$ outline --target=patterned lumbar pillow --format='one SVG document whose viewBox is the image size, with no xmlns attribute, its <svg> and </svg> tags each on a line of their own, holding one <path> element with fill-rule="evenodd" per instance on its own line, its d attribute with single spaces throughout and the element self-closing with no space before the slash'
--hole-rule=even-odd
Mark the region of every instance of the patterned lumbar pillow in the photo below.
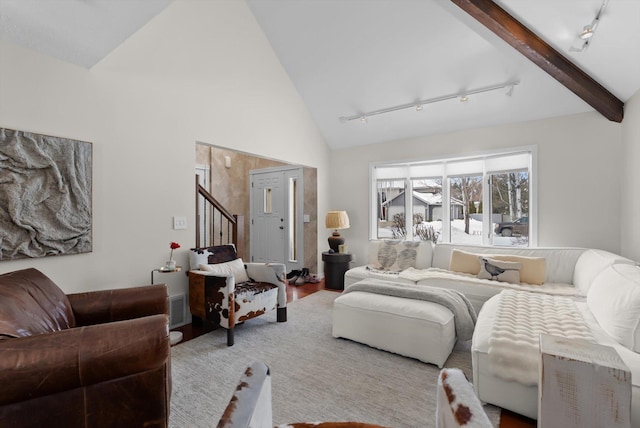
<svg viewBox="0 0 640 428">
<path fill-rule="evenodd" d="M 374 269 L 395 272 L 399 272 L 410 267 L 415 267 L 418 250 L 419 242 L 407 241 L 399 241 L 387 240 L 380 243 L 377 255 L 377 262 L 370 267 Z"/>
<path fill-rule="evenodd" d="M 520 271 L 522 264 L 518 262 L 510 262 L 497 260 L 486 257 L 480 256 L 478 258 L 480 262 L 480 270 L 477 277 L 483 279 L 498 280 L 496 281 L 518 284 L 520 283 Z"/>
</svg>

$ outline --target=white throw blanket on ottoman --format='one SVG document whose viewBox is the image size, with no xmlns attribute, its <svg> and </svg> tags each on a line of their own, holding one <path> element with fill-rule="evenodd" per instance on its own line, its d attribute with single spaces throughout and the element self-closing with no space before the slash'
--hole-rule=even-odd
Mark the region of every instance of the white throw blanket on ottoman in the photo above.
<svg viewBox="0 0 640 428">
<path fill-rule="evenodd" d="M 491 368 L 495 375 L 508 380 L 513 380 L 526 385 L 537 385 L 539 374 L 539 337 L 541 333 L 567 338 L 593 341 L 592 335 L 573 300 L 567 298 L 534 293 L 505 290 L 499 294 L 499 306 L 489 342 L 488 352 Z"/>
</svg>

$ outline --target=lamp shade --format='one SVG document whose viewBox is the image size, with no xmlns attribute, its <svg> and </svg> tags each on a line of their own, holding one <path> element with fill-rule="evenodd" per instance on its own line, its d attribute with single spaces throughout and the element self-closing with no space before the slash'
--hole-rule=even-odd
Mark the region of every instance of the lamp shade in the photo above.
<svg viewBox="0 0 640 428">
<path fill-rule="evenodd" d="M 346 211 L 329 211 L 326 216 L 325 223 L 327 229 L 345 229 L 350 227 L 348 215 L 347 215 Z"/>
</svg>

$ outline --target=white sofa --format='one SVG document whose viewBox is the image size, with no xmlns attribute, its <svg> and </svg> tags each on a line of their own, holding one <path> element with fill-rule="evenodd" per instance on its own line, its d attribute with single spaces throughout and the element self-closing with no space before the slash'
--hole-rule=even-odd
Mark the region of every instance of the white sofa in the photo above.
<svg viewBox="0 0 640 428">
<path fill-rule="evenodd" d="M 614 348 L 631 372 L 632 406 L 631 422 L 633 427 L 640 427 L 640 268 L 631 264 L 613 264 L 605 268 L 592 279 L 586 298 L 572 299 L 568 297 L 554 297 L 561 303 L 572 300 L 578 313 L 584 321 L 587 331 L 593 336 L 590 340 L 596 343 Z M 497 295 L 487 301 L 480 312 L 472 341 L 472 358 L 474 387 L 480 399 L 534 419 L 538 417 L 538 382 L 523 382 L 517 377 L 504 377 L 500 365 L 495 363 L 495 350 L 492 346 L 496 338 L 497 324 L 506 320 L 501 315 L 500 308 L 502 295 Z M 557 325 L 551 318 L 543 324 L 547 329 Z M 530 340 L 537 339 L 530 333 L 526 333 Z"/>
<path fill-rule="evenodd" d="M 417 284 L 454 289 L 463 293 L 479 313 L 472 341 L 472 356 L 474 385 L 480 399 L 532 418 L 537 418 L 538 384 L 527 385 L 498 376 L 489 358 L 489 343 L 499 313 L 500 291 L 507 290 L 534 292 L 533 296 L 549 296 L 556 299 L 574 302 L 595 342 L 615 348 L 632 373 L 632 421 L 634 426 L 640 426 L 640 338 L 640 269 L 633 261 L 607 251 L 581 248 L 545 248 L 489 247 L 465 245 L 420 243 L 407 245 L 414 248 L 415 260 L 389 260 L 387 253 L 380 254 L 381 249 L 387 244 L 383 241 L 371 241 L 369 248 L 369 259 L 367 265 L 351 268 L 345 275 L 345 291 L 353 284 L 366 279 L 376 278 L 399 284 Z M 514 284 L 480 279 L 470 273 L 460 273 L 449 270 L 453 255 L 460 256 L 460 252 L 485 255 L 513 255 L 544 259 L 544 280 L 542 285 Z M 374 269 L 378 264 L 388 265 L 393 262 L 391 268 L 400 272 L 390 272 Z M 405 355 L 402 350 L 393 349 L 399 337 L 393 337 L 391 348 L 378 347 Z M 388 300 L 395 306 L 401 305 L 396 298 Z M 396 316 L 402 310 L 396 309 Z"/>
<path fill-rule="evenodd" d="M 580 248 L 537 248 L 515 247 L 493 247 L 439 243 L 434 245 L 430 242 L 420 242 L 417 248 L 414 268 L 418 270 L 438 269 L 444 272 L 436 278 L 418 279 L 419 275 L 413 280 L 406 270 L 384 272 L 371 268 L 379 263 L 378 256 L 381 248 L 387 241 L 374 240 L 369 243 L 367 264 L 349 269 L 345 275 L 345 288 L 364 279 L 373 278 L 400 283 L 411 283 L 455 289 L 463 293 L 470 300 L 477 312 L 487 300 L 506 288 L 547 293 L 553 295 L 576 296 L 585 297 L 591 280 L 608 265 L 616 263 L 634 263 L 630 260 L 612 253 L 600 250 Z M 542 285 L 521 284 L 515 285 L 477 278 L 475 275 L 449 271 L 453 250 L 476 254 L 499 255 L 510 255 L 535 258 L 544 258 L 545 281 Z"/>
</svg>

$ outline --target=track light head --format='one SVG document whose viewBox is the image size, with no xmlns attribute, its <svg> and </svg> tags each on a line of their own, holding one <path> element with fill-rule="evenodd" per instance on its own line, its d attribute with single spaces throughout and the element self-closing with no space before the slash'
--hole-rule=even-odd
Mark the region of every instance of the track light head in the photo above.
<svg viewBox="0 0 640 428">
<path fill-rule="evenodd" d="M 602 15 L 609 1 L 610 0 L 604 0 L 594 19 L 591 24 L 584 25 L 582 31 L 578 34 L 578 38 L 583 41 L 582 46 L 578 48 L 572 46 L 568 49 L 572 52 L 582 52 L 586 50 L 591 42 L 596 30 L 598 26 Z"/>
<path fill-rule="evenodd" d="M 587 40 L 591 38 L 593 36 L 594 32 L 594 30 L 592 26 L 590 25 L 586 25 L 585 27 L 584 25 L 583 31 L 579 34 L 579 38 L 583 40 Z"/>
</svg>

